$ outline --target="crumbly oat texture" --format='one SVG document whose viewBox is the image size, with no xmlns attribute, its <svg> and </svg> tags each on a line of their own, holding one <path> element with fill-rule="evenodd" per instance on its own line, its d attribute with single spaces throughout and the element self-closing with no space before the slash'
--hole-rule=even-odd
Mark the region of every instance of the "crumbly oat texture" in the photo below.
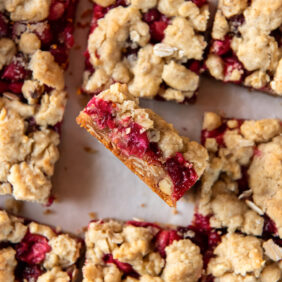
<svg viewBox="0 0 282 282">
<path fill-rule="evenodd" d="M 0 248 L 0 281 L 28 281 L 24 279 L 39 279 L 35 281 L 60 281 L 64 282 L 71 281 L 75 281 L 77 270 L 76 265 L 81 253 L 81 243 L 76 239 L 67 234 L 57 234 L 53 229 L 48 226 L 24 220 L 25 219 L 9 215 L 6 211 L 0 210 L 0 244 L 3 243 L 4 248 Z"/>
<path fill-rule="evenodd" d="M 282 276 L 281 263 L 271 257 L 268 256 L 269 253 L 273 252 L 273 248 L 279 248 L 273 241 L 271 246 L 265 246 L 266 243 L 259 239 L 253 236 L 248 236 L 233 233 L 222 236 L 222 242 L 214 249 L 214 256 L 210 261 L 207 268 L 208 274 L 212 275 L 215 282 L 234 281 L 246 282 L 249 281 L 260 281 L 264 282 L 271 281 L 276 282 L 281 281 Z M 278 259 L 281 259 L 281 253 Z"/>
<path fill-rule="evenodd" d="M 186 137 L 181 137 L 173 127 L 149 109 L 143 109 L 139 107 L 137 99 L 132 96 L 128 91 L 126 85 L 116 84 L 111 86 L 109 90 L 104 91 L 90 100 L 85 110 L 81 112 L 76 121 L 83 127 L 84 127 L 110 150 L 147 184 L 155 192 L 170 205 L 175 205 L 177 200 L 183 196 L 184 192 L 188 190 L 203 173 L 207 163 L 207 151 L 199 144 L 190 140 Z"/>
<path fill-rule="evenodd" d="M 120 281 L 139 281 L 172 282 L 176 281 L 183 282 L 196 282 L 201 277 L 203 265 L 202 258 L 199 247 L 194 244 L 188 239 L 181 239 L 181 235 L 177 235 L 176 231 L 172 230 L 163 229 L 153 223 L 131 222 L 124 223 L 113 220 L 102 221 L 91 222 L 86 233 L 86 258 L 83 272 L 84 282 L 97 281 L 119 282 Z M 165 242 L 168 234 L 174 234 L 175 238 L 170 237 L 170 242 Z"/>
<path fill-rule="evenodd" d="M 47 204 L 50 199 L 51 187 L 51 177 L 54 172 L 54 166 L 59 157 L 58 147 L 59 143 L 59 132 L 66 103 L 66 95 L 64 82 L 63 69 L 66 65 L 67 50 L 72 46 L 64 38 L 72 39 L 70 19 L 71 13 L 67 14 L 75 0 L 70 1 L 62 6 L 61 2 L 46 0 L 40 0 L 16 1 L 6 0 L 1 4 L 0 19 L 1 23 L 0 42 L 0 69 L 2 73 L 0 84 L 0 195 L 11 194 L 18 200 L 31 201 Z M 55 22 L 61 27 L 53 27 Z M 63 30 L 68 25 L 67 31 Z"/>
<path fill-rule="evenodd" d="M 136 0 L 132 1 L 124 1 L 124 4 L 116 4 L 117 1 L 95 1 L 93 24 L 88 42 L 86 69 L 84 76 L 83 91 L 92 94 L 107 89 L 113 82 L 128 83 L 130 93 L 137 97 L 153 98 L 157 96 L 167 100 L 173 100 L 181 103 L 189 100 L 197 91 L 199 84 L 199 74 L 204 51 L 206 44 L 203 34 L 206 29 L 209 16 L 208 4 L 203 1 L 203 5 L 196 6 L 195 1 L 169 1 L 165 0 L 147 1 Z"/>
<path fill-rule="evenodd" d="M 205 215 L 211 214 L 210 223 L 213 228 L 223 228 L 227 227 L 230 232 L 237 230 L 250 235 L 261 235 L 263 231 L 263 227 L 266 215 L 271 218 L 275 224 L 278 234 L 281 238 L 282 216 L 280 209 L 281 204 L 282 172 L 282 141 L 281 137 L 282 129 L 281 122 L 276 119 L 268 119 L 255 121 L 247 120 L 225 119 L 214 113 L 206 113 L 204 117 L 202 136 L 203 145 L 208 149 L 210 157 L 210 162 L 201 180 L 201 190 L 199 200 L 199 212 Z"/>
<path fill-rule="evenodd" d="M 213 26 L 212 37 L 212 42 L 210 48 L 210 53 L 206 61 L 206 65 L 211 75 L 217 79 L 227 82 L 234 82 L 275 95 L 282 96 L 282 68 L 281 37 L 282 15 L 282 4 L 281 0 L 271 0 L 267 1 L 261 0 L 254 0 L 250 1 L 244 0 L 233 1 L 221 0 L 219 3 Z"/>
</svg>

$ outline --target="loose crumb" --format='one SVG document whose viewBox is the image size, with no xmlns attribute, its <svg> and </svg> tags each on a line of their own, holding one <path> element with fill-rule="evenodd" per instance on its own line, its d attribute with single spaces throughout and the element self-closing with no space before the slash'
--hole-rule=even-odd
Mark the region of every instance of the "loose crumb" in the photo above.
<svg viewBox="0 0 282 282">
<path fill-rule="evenodd" d="M 12 198 L 10 198 L 5 201 L 5 209 L 9 212 L 15 214 L 19 214 L 21 211 L 23 207 L 23 203 L 22 201 L 18 201 Z"/>
<path fill-rule="evenodd" d="M 56 226 L 56 232 L 59 233 L 63 230 L 62 229 L 60 226 Z"/>
<path fill-rule="evenodd" d="M 175 208 L 173 208 L 172 211 L 173 214 L 175 215 L 179 214 L 178 210 Z"/>
<path fill-rule="evenodd" d="M 146 207 L 146 205 L 147 204 L 143 203 L 140 205 L 142 208 Z"/>
<path fill-rule="evenodd" d="M 90 147 L 86 146 L 84 146 L 84 151 L 88 153 L 94 154 L 97 153 L 97 150 L 94 149 Z"/>
<path fill-rule="evenodd" d="M 93 212 L 89 212 L 88 214 L 89 216 L 92 220 L 97 219 L 97 213 Z"/>
<path fill-rule="evenodd" d="M 42 212 L 44 213 L 42 214 L 47 215 L 55 213 L 55 211 L 51 209 L 47 209 Z"/>
</svg>

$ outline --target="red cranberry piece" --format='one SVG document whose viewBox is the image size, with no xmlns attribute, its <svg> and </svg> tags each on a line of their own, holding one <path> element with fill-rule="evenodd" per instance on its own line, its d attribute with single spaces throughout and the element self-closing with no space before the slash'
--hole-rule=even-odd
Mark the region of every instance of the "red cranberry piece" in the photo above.
<svg viewBox="0 0 282 282">
<path fill-rule="evenodd" d="M 209 246 L 213 248 L 217 246 L 221 241 L 221 235 L 219 234 L 215 231 L 211 231 L 209 234 L 208 242 Z"/>
<path fill-rule="evenodd" d="M 48 244 L 48 240 L 44 237 L 40 235 L 35 234 L 27 233 L 23 239 L 16 247 L 16 255 L 17 259 L 18 259 L 29 264 L 38 264 L 42 262 L 45 258 L 46 253 L 51 251 L 51 247 Z"/>
<path fill-rule="evenodd" d="M 7 37 L 8 33 L 8 21 L 5 16 L 1 13 L 0 14 L 0 37 Z"/>
<path fill-rule="evenodd" d="M 147 23 L 151 23 L 155 21 L 158 21 L 161 17 L 161 13 L 156 9 L 151 9 L 143 15 L 143 20 Z"/>
<path fill-rule="evenodd" d="M 24 79 L 26 74 L 26 71 L 23 65 L 19 62 L 13 62 L 6 66 L 6 67 L 2 76 L 2 79 L 4 79 L 12 81 L 19 81 Z"/>
<path fill-rule="evenodd" d="M 188 190 L 194 185 L 198 178 L 196 171 L 194 169 L 192 164 L 185 160 L 183 155 L 181 153 L 177 153 L 174 157 L 169 158 L 165 163 L 164 166 L 173 182 L 174 186 L 172 196 L 175 201 L 179 200 L 184 194 L 187 190 Z"/>
<path fill-rule="evenodd" d="M 56 62 L 61 65 L 66 64 L 67 64 L 68 60 L 68 56 L 67 51 L 65 47 L 60 45 L 52 45 L 50 49 L 51 54 L 54 56 Z"/>
<path fill-rule="evenodd" d="M 122 149 L 129 156 L 133 155 L 142 158 L 147 151 L 149 147 L 149 141 L 146 132 L 142 132 L 142 127 L 136 123 L 131 123 L 128 128 L 130 129 L 130 132 L 124 136 L 123 137 L 119 142 L 118 144 L 121 150 Z"/>
<path fill-rule="evenodd" d="M 190 0 L 199 7 L 201 7 L 207 3 L 207 0 Z"/>
<path fill-rule="evenodd" d="M 231 50 L 231 38 L 227 36 L 226 36 L 224 40 L 217 40 L 213 41 L 211 49 L 211 51 L 217 55 L 221 56 L 222 55 L 226 54 L 227 52 Z"/>
<path fill-rule="evenodd" d="M 74 44 L 73 30 L 73 26 L 71 25 L 69 25 L 64 29 L 63 34 L 64 42 L 66 46 L 66 47 L 70 49 Z"/>
<path fill-rule="evenodd" d="M 35 30 L 36 35 L 38 36 L 43 45 L 47 45 L 51 43 L 53 37 L 52 34 L 51 29 L 49 24 L 45 24 L 47 25 L 44 25 L 44 29 L 39 31 L 40 30 Z"/>
<path fill-rule="evenodd" d="M 196 227 L 196 229 L 200 232 L 204 232 L 212 230 L 209 222 L 210 216 L 205 216 L 201 214 L 197 213 L 195 213 L 193 221 L 192 226 Z"/>
<path fill-rule="evenodd" d="M 113 104 L 110 102 L 105 101 L 101 99 L 97 99 L 96 97 L 93 97 L 88 104 L 86 108 L 85 113 L 89 115 L 93 115 L 97 123 L 101 129 L 110 128 L 112 129 L 116 127 L 115 126 L 113 111 Z"/>
<path fill-rule="evenodd" d="M 104 17 L 107 12 L 107 9 L 103 7 L 98 5 L 94 5 L 93 14 L 93 18 L 97 21 L 99 19 Z"/>
<path fill-rule="evenodd" d="M 139 275 L 133 268 L 130 264 L 121 262 L 116 259 L 113 258 L 112 254 L 107 254 L 103 256 L 103 261 L 106 263 L 111 263 L 115 264 L 118 268 L 120 270 L 127 275 L 130 276 L 137 278 L 139 277 Z"/>
<path fill-rule="evenodd" d="M 190 63 L 189 61 L 187 66 L 188 68 L 189 69 L 197 74 L 200 74 L 201 70 L 201 62 L 196 60 L 191 60 Z"/>
<path fill-rule="evenodd" d="M 43 274 L 43 271 L 39 265 L 25 265 L 25 266 L 22 270 L 22 278 L 27 280 L 28 281 L 35 281 L 37 280 L 39 276 Z"/>
<path fill-rule="evenodd" d="M 0 93 L 2 93 L 9 90 L 9 84 L 5 82 L 1 81 L 0 82 Z"/>
<path fill-rule="evenodd" d="M 142 227 L 146 228 L 149 227 L 153 227 L 159 229 L 161 228 L 156 224 L 148 222 L 138 221 L 127 221 L 127 222 L 128 225 L 132 225 L 136 227 Z"/>
<path fill-rule="evenodd" d="M 235 83 L 239 83 L 243 80 L 242 79 L 244 72 L 244 68 L 242 64 L 237 58 L 234 57 L 224 58 L 225 65 L 224 63 L 224 74 L 225 78 L 224 81 L 229 82 L 230 80 L 230 76 L 234 70 L 238 70 L 241 74 L 240 78 L 236 81 L 231 81 Z"/>
<path fill-rule="evenodd" d="M 182 238 L 183 237 L 179 236 L 176 230 L 163 230 L 158 232 L 155 238 L 155 243 L 156 249 L 160 254 L 162 257 L 166 257 L 165 248 L 173 243 L 174 240 L 181 240 Z"/>
<path fill-rule="evenodd" d="M 168 22 L 166 21 L 161 20 L 159 21 L 155 21 L 150 24 L 150 30 L 151 40 L 153 43 L 157 43 L 162 41 L 164 37 L 164 32 L 168 25 Z"/>
<path fill-rule="evenodd" d="M 49 207 L 53 204 L 54 200 L 55 202 L 55 197 L 51 195 L 48 199 L 48 201 L 46 205 L 44 206 Z M 54 127 L 58 125 L 59 124 L 61 123 L 59 123 L 54 126 Z"/>
<path fill-rule="evenodd" d="M 272 237 L 276 235 L 278 231 L 276 226 L 273 220 L 266 215 L 264 215 L 264 221 L 263 234 L 263 238 L 267 238 Z"/>
<path fill-rule="evenodd" d="M 60 19 L 63 15 L 65 11 L 65 7 L 63 3 L 59 2 L 56 1 L 58 0 L 52 0 L 51 6 L 50 7 L 49 16 L 49 20 L 56 20 Z"/>
<path fill-rule="evenodd" d="M 225 132 L 227 129 L 227 127 L 225 123 L 224 122 L 221 126 L 215 129 L 210 131 L 206 130 L 202 130 L 201 137 L 201 142 L 204 146 L 205 145 L 206 139 L 209 138 L 215 138 L 218 145 L 220 146 L 224 146 L 224 136 Z"/>
<path fill-rule="evenodd" d="M 16 82 L 9 84 L 9 90 L 14 93 L 16 94 L 20 94 L 22 93 L 21 89 L 22 91 L 23 82 Z"/>
</svg>

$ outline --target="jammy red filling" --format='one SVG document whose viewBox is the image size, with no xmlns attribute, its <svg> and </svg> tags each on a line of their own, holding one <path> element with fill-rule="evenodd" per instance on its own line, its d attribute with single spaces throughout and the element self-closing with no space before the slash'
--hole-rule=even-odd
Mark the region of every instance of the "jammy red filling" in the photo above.
<svg viewBox="0 0 282 282">
<path fill-rule="evenodd" d="M 127 276 L 130 276 L 138 279 L 139 277 L 139 275 L 133 268 L 130 264 L 121 262 L 118 260 L 113 258 L 112 254 L 107 254 L 103 256 L 103 259 L 104 263 L 108 264 L 111 263 L 115 264 L 118 268 L 120 270 Z"/>
<path fill-rule="evenodd" d="M 46 253 L 50 252 L 51 248 L 48 244 L 48 240 L 44 237 L 40 235 L 36 234 L 32 234 L 28 232 L 23 239 L 17 246 L 16 244 L 16 255 L 17 259 L 26 263 L 31 264 L 39 264 L 43 262 L 45 258 Z"/>
<path fill-rule="evenodd" d="M 108 129 L 112 130 L 110 134 L 111 139 L 126 156 L 135 156 L 139 158 L 143 158 L 150 163 L 154 163 L 162 166 L 167 172 L 172 180 L 174 186 L 172 194 L 172 198 L 176 201 L 180 199 L 184 194 L 188 190 L 194 185 L 198 178 L 196 171 L 194 169 L 192 164 L 187 161 L 181 153 L 176 153 L 176 155 L 170 158 L 166 159 L 164 163 L 161 162 L 162 153 L 159 149 L 157 143 L 151 142 L 149 140 L 146 131 L 138 124 L 130 119 L 119 121 L 116 118 L 116 105 L 111 102 L 105 101 L 94 96 L 90 101 L 85 109 L 85 113 L 89 115 L 94 120 L 100 130 Z"/>
<path fill-rule="evenodd" d="M 175 201 L 179 200 L 184 194 L 187 190 L 188 190 L 194 185 L 198 178 L 196 171 L 194 169 L 192 164 L 185 160 L 184 156 L 180 153 L 176 153 L 176 155 L 175 156 L 170 158 L 165 162 L 164 166 L 173 182 L 174 186 L 172 196 Z"/>
</svg>

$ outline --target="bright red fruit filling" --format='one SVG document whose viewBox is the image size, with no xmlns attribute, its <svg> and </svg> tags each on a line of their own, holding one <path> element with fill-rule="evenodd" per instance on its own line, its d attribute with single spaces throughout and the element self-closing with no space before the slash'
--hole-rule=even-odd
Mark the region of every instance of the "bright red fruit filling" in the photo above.
<svg viewBox="0 0 282 282">
<path fill-rule="evenodd" d="M 231 50 L 231 38 L 228 36 L 226 36 L 224 40 L 214 40 L 212 44 L 211 51 L 217 55 L 221 56 L 222 55 L 226 54 L 227 52 Z"/>
<path fill-rule="evenodd" d="M 188 190 L 194 185 L 198 178 L 196 171 L 194 169 L 192 164 L 185 160 L 184 156 L 180 153 L 176 153 L 176 155 L 175 156 L 170 158 L 165 162 L 164 166 L 169 175 L 173 182 L 174 186 L 172 196 L 175 201 L 179 200 L 184 194 L 187 190 Z"/>
<path fill-rule="evenodd" d="M 165 248 L 170 245 L 176 240 L 177 241 L 182 239 L 183 238 L 179 235 L 178 234 L 176 230 L 162 230 L 158 232 L 155 238 L 155 245 L 156 249 L 160 254 L 162 257 L 166 257 Z"/>
<path fill-rule="evenodd" d="M 118 269 L 122 271 L 125 275 L 130 276 L 137 278 L 139 277 L 139 275 L 133 268 L 130 264 L 121 262 L 116 259 L 113 258 L 112 254 L 105 254 L 103 257 L 104 264 L 105 263 L 111 263 L 115 264 L 118 268 Z"/>
<path fill-rule="evenodd" d="M 224 136 L 226 129 L 227 131 L 227 127 L 226 123 L 223 123 L 221 126 L 215 129 L 210 131 L 206 130 L 202 130 L 201 137 L 201 141 L 202 145 L 205 145 L 207 137 L 208 138 L 215 138 L 218 145 L 220 146 L 224 146 Z"/>
<path fill-rule="evenodd" d="M 17 259 L 27 263 L 30 264 L 38 264 L 42 262 L 45 258 L 46 253 L 50 252 L 51 248 L 48 244 L 48 240 L 44 237 L 40 235 L 36 234 L 27 233 L 23 239 L 16 247 L 16 255 Z"/>
<path fill-rule="evenodd" d="M 115 125 L 114 118 L 115 118 L 113 108 L 113 104 L 114 103 L 105 101 L 102 99 L 98 99 L 95 97 L 90 100 L 90 101 L 87 106 L 85 112 L 86 113 L 91 116 L 95 116 L 95 121 L 101 129 L 109 128 L 112 129 L 116 127 Z"/>
<path fill-rule="evenodd" d="M 163 40 L 164 36 L 164 32 L 169 23 L 169 19 L 158 11 L 157 9 L 152 9 L 143 15 L 143 20 L 148 24 L 150 28 L 151 42 L 156 43 L 160 42 Z"/>
<path fill-rule="evenodd" d="M 27 73 L 24 66 L 19 62 L 13 62 L 11 63 L 5 67 L 4 72 L 1 78 L 4 79 L 12 81 L 20 81 L 24 79 Z"/>
</svg>

